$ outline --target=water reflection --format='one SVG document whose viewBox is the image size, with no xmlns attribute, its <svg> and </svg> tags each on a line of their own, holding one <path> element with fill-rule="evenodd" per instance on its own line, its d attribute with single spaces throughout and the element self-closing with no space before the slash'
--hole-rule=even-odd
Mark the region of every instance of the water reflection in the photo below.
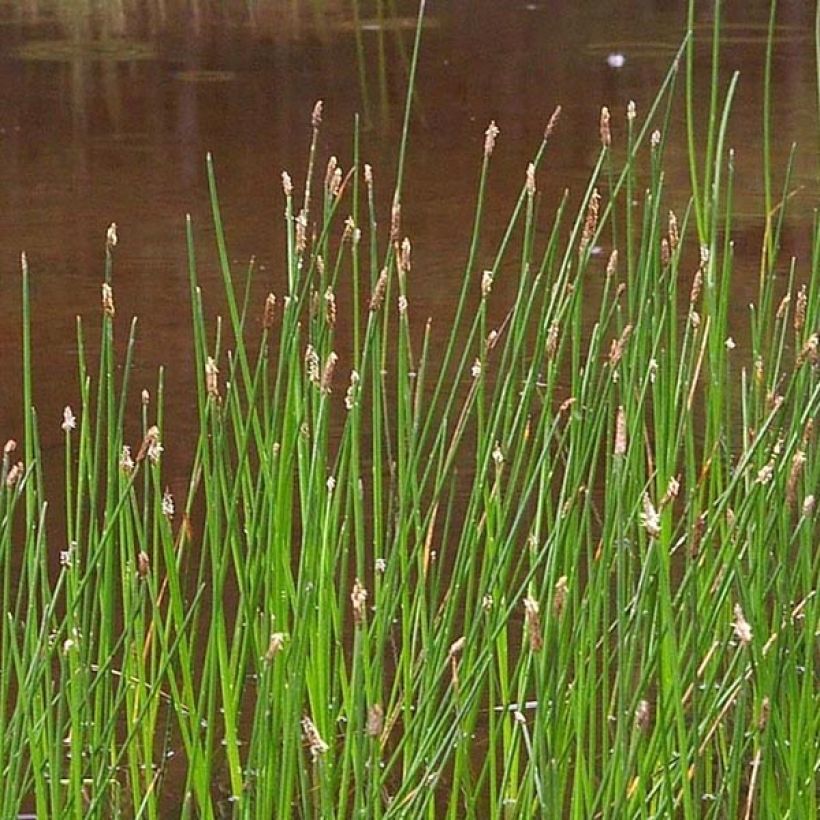
<svg viewBox="0 0 820 820">
<path fill-rule="evenodd" d="M 182 429 L 193 387 L 186 315 L 187 287 L 182 228 L 185 211 L 192 211 L 201 247 L 202 279 L 207 293 L 218 293 L 204 185 L 203 156 L 210 149 L 216 158 L 232 255 L 243 262 L 255 253 L 265 280 L 259 288 L 281 290 L 281 208 L 277 175 L 286 167 L 298 177 L 305 159 L 308 114 L 315 99 L 325 99 L 327 114 L 320 149 L 323 161 L 333 152 L 350 168 L 354 116 L 368 105 L 372 127 L 362 132 L 362 159 L 373 164 L 384 195 L 390 190 L 400 106 L 415 3 L 383 0 L 356 4 L 339 0 L 117 0 L 23 0 L 3 6 L 0 30 L 0 248 L 0 296 L 6 305 L 17 305 L 15 268 L 20 249 L 28 250 L 34 277 L 35 384 L 43 418 L 55 418 L 74 394 L 74 315 L 96 317 L 104 232 L 111 220 L 120 226 L 116 279 L 119 317 L 142 316 L 138 380 L 150 384 L 157 363 L 170 363 L 170 416 Z M 597 149 L 597 109 L 605 103 L 613 109 L 615 142 L 624 134 L 623 113 L 630 98 L 644 112 L 683 34 L 682 3 L 654 0 L 592 0 L 576 2 L 456 0 L 431 5 L 420 73 L 420 114 L 413 125 L 404 220 L 415 241 L 415 312 L 447 322 L 464 256 L 484 127 L 495 118 L 503 131 L 493 168 L 485 254 L 488 258 L 521 183 L 526 163 L 556 102 L 565 112 L 540 185 L 545 221 L 566 185 L 579 192 Z M 724 65 L 743 72 L 729 139 L 738 157 L 739 266 L 750 270 L 748 289 L 739 284 L 739 306 L 749 302 L 756 286 L 752 259 L 760 245 L 762 197 L 758 179 L 763 56 L 768 2 L 723 4 L 730 31 Z M 775 168 L 782 168 L 793 140 L 800 144 L 793 185 L 804 187 L 792 206 L 794 217 L 810 218 L 817 173 L 812 4 L 781 1 L 774 76 Z M 5 432 L 19 429 L 16 307 L 0 358 L 0 424 Z M 666 182 L 684 207 L 689 173 L 679 142 L 669 149 Z M 803 231 L 787 234 L 784 254 L 808 255 Z M 705 80 L 708 43 L 698 51 L 698 74 Z M 46 443 L 59 441 L 57 423 L 43 426 Z M 682 107 L 673 111 L 674 132 L 682 138 Z M 613 51 L 625 57 L 619 69 L 606 61 Z M 708 100 L 700 97 L 697 110 L 704 119 Z M 706 2 L 699 26 L 710 24 Z"/>
</svg>

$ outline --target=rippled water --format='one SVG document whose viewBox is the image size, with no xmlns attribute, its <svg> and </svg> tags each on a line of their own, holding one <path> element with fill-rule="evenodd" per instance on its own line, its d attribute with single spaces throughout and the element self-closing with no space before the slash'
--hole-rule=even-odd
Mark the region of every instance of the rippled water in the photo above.
<svg viewBox="0 0 820 820">
<path fill-rule="evenodd" d="M 76 399 L 75 314 L 97 323 L 105 228 L 114 220 L 119 228 L 114 287 L 124 335 L 130 315 L 140 315 L 136 386 L 152 386 L 158 364 L 168 364 L 170 432 L 185 432 L 193 395 L 183 224 L 186 211 L 194 215 L 204 289 L 218 311 L 219 290 L 203 173 L 206 150 L 214 154 L 232 257 L 243 264 L 254 253 L 261 269 L 260 291 L 283 287 L 281 169 L 303 177 L 312 102 L 326 100 L 319 160 L 336 153 L 344 169 L 350 166 L 354 115 L 362 112 L 362 158 L 372 164 L 386 201 L 391 188 L 405 75 L 403 58 L 411 44 L 414 3 L 393 3 L 397 15 L 379 19 L 375 3 L 361 3 L 360 59 L 351 3 L 340 0 L 251 0 L 222 3 L 188 0 L 25 2 L 0 5 L 0 295 L 7 314 L 0 361 L 0 436 L 20 436 L 18 253 L 28 252 L 33 278 L 36 395 L 46 449 L 60 441 L 60 409 Z M 502 130 L 492 174 L 486 248 L 489 255 L 550 112 L 559 102 L 565 111 L 539 183 L 544 221 L 566 185 L 580 194 L 598 147 L 597 120 L 602 103 L 613 109 L 615 142 L 623 133 L 623 110 L 631 97 L 645 110 L 683 37 L 684 3 L 673 0 L 584 1 L 453 0 L 429 3 L 418 86 L 420 103 L 412 130 L 404 207 L 405 228 L 414 240 L 413 310 L 444 325 L 451 313 L 466 250 L 484 128 L 494 118 Z M 727 29 L 724 65 L 742 72 L 730 139 L 738 160 L 738 267 L 748 269 L 748 295 L 739 279 L 739 316 L 756 286 L 754 258 L 761 239 L 760 111 L 768 2 L 725 3 Z M 800 143 L 794 185 L 801 188 L 791 212 L 808 220 L 816 203 L 817 147 L 812 4 L 795 0 L 779 3 L 777 55 L 774 66 L 775 167 L 782 167 L 793 139 Z M 673 111 L 674 140 L 667 161 L 667 181 L 683 207 L 689 180 L 683 152 L 682 109 Z M 807 253 L 805 231 L 785 237 L 785 255 Z M 704 15 L 698 57 L 705 79 L 709 18 Z"/>
</svg>

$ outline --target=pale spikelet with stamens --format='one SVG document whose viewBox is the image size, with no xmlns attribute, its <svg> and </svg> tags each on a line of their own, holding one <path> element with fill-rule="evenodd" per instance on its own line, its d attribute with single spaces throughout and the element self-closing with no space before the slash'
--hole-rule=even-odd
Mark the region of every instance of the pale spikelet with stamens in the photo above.
<svg viewBox="0 0 820 820">
<path fill-rule="evenodd" d="M 329 158 L 325 175 L 325 189 L 330 191 L 333 179 L 338 167 L 338 161 L 336 156 L 334 154 Z"/>
<path fill-rule="evenodd" d="M 304 741 L 311 755 L 313 762 L 315 762 L 329 750 L 329 746 L 321 737 L 316 726 L 310 717 L 306 715 L 302 718 L 301 723 Z"/>
<path fill-rule="evenodd" d="M 141 402 L 144 407 L 148 406 L 150 402 L 150 394 L 147 389 L 143 388 L 141 392 Z"/>
<path fill-rule="evenodd" d="M 636 104 L 634 100 L 629 100 L 627 105 L 626 114 L 627 121 L 631 123 L 635 120 L 637 113 L 636 108 Z"/>
<path fill-rule="evenodd" d="M 496 346 L 499 336 L 498 330 L 491 330 L 488 334 L 485 344 L 487 351 L 492 350 Z"/>
<path fill-rule="evenodd" d="M 544 141 L 549 140 L 555 129 L 560 119 L 562 109 L 561 105 L 557 105 L 550 117 L 544 131 Z"/>
<path fill-rule="evenodd" d="M 368 708 L 366 730 L 367 735 L 372 738 L 379 738 L 382 734 L 384 727 L 384 714 L 382 706 L 377 703 Z"/>
<path fill-rule="evenodd" d="M 616 368 L 623 356 L 624 351 L 633 329 L 633 325 L 630 323 L 625 326 L 622 331 L 620 337 L 616 340 L 612 339 L 609 355 L 609 364 L 612 369 Z"/>
<path fill-rule="evenodd" d="M 498 138 L 500 131 L 493 119 L 488 126 L 485 132 L 484 155 L 487 159 L 491 156 L 494 150 L 497 138 Z"/>
<path fill-rule="evenodd" d="M 474 380 L 480 378 L 482 371 L 482 363 L 480 358 L 476 358 L 473 363 L 471 370 L 471 375 Z"/>
<path fill-rule="evenodd" d="M 545 350 L 547 361 L 551 361 L 554 359 L 557 352 L 559 337 L 559 326 L 557 322 L 553 322 L 548 329 L 546 337 Z"/>
<path fill-rule="evenodd" d="M 813 438 L 815 424 L 813 418 L 809 418 L 805 424 L 801 439 L 802 445 L 803 448 L 807 448 Z"/>
<path fill-rule="evenodd" d="M 326 321 L 331 327 L 335 326 L 337 317 L 337 308 L 335 295 L 332 289 L 329 285 L 324 295 L 326 311 Z"/>
<path fill-rule="evenodd" d="M 611 144 L 610 112 L 607 106 L 603 106 L 601 109 L 599 126 L 601 143 L 604 148 L 609 148 Z"/>
<path fill-rule="evenodd" d="M 663 267 L 667 267 L 671 260 L 671 255 L 669 242 L 667 238 L 663 237 L 661 240 L 661 262 Z"/>
<path fill-rule="evenodd" d="M 378 311 L 382 305 L 387 284 L 387 270 L 383 268 L 377 280 L 370 298 L 369 309 L 372 313 Z"/>
<path fill-rule="evenodd" d="M 815 509 L 816 500 L 814 494 L 809 494 L 804 499 L 801 512 L 804 518 L 808 518 L 812 517 Z"/>
<path fill-rule="evenodd" d="M 273 326 L 275 318 L 276 297 L 273 293 L 269 293 L 265 300 L 262 325 L 264 330 L 270 330 Z"/>
<path fill-rule="evenodd" d="M 668 214 L 668 235 L 669 247 L 673 252 L 678 248 L 680 241 L 678 223 L 677 218 L 674 211 L 670 210 Z"/>
<path fill-rule="evenodd" d="M 762 485 L 766 485 L 771 481 L 774 474 L 774 464 L 771 460 L 759 470 L 756 477 L 755 482 Z"/>
<path fill-rule="evenodd" d="M 452 643 L 448 652 L 448 659 L 453 660 L 461 654 L 466 644 L 466 637 L 462 636 Z"/>
<path fill-rule="evenodd" d="M 372 191 L 373 183 L 373 172 L 371 164 L 364 163 L 364 175 L 365 183 L 368 189 Z"/>
<path fill-rule="evenodd" d="M 399 268 L 405 274 L 410 272 L 411 268 L 411 244 L 409 238 L 405 237 L 402 242 L 399 258 Z"/>
<path fill-rule="evenodd" d="M 61 427 L 64 432 L 68 433 L 75 429 L 76 429 L 76 419 L 70 406 L 66 406 L 63 411 L 63 420 L 61 424 Z"/>
<path fill-rule="evenodd" d="M 355 370 L 351 370 L 349 384 L 346 392 L 345 401 L 345 406 L 348 411 L 352 410 L 355 405 L 355 403 L 357 392 L 357 388 L 360 378 L 358 372 Z"/>
<path fill-rule="evenodd" d="M 108 228 L 106 234 L 106 247 L 109 252 L 118 244 L 117 224 L 113 221 Z"/>
<path fill-rule="evenodd" d="M 601 198 L 597 188 L 593 189 L 589 200 L 579 249 L 581 256 L 585 252 L 592 240 L 596 232 Z"/>
<path fill-rule="evenodd" d="M 15 486 L 23 474 L 24 470 L 24 462 L 20 461 L 11 466 L 6 477 L 6 485 L 9 489 Z"/>
<path fill-rule="evenodd" d="M 323 368 L 320 383 L 320 388 L 323 393 L 330 394 L 332 387 L 332 383 L 336 365 L 338 360 L 338 356 L 335 352 L 331 351 L 327 357 Z"/>
<path fill-rule="evenodd" d="M 644 493 L 643 500 L 643 509 L 640 515 L 640 522 L 643 527 L 651 538 L 658 538 L 661 533 L 661 526 L 660 515 L 654 506 L 648 493 Z"/>
<path fill-rule="evenodd" d="M 354 235 L 355 227 L 355 223 L 351 215 L 345 219 L 342 237 L 342 242 L 344 243 L 350 241 Z M 324 262 L 323 258 L 319 257 L 317 259 L 317 269 L 318 267 L 318 259 L 322 259 L 321 266 L 322 264 L 322 269 L 319 273 L 323 273 L 324 267 Z"/>
<path fill-rule="evenodd" d="M 160 443 L 160 433 L 159 429 L 155 424 L 148 428 L 136 458 L 136 462 L 140 463 L 147 455 L 153 463 L 157 463 L 163 448 Z"/>
<path fill-rule="evenodd" d="M 269 644 L 265 654 L 265 661 L 270 664 L 277 655 L 284 649 L 285 639 L 285 634 L 282 632 L 273 632 L 270 637 Z"/>
<path fill-rule="evenodd" d="M 103 311 L 107 316 L 112 317 L 115 315 L 115 308 L 113 298 L 113 292 L 110 284 L 106 282 L 102 284 L 101 290 L 102 298 L 102 307 Z"/>
<path fill-rule="evenodd" d="M 753 635 L 752 628 L 746 619 L 741 605 L 738 602 L 734 607 L 734 616 L 733 627 L 735 636 L 742 645 L 747 645 L 751 642 Z"/>
<path fill-rule="evenodd" d="M 8 439 L 4 445 L 3 450 L 3 454 L 6 458 L 12 454 L 16 449 L 17 445 L 16 441 L 12 439 Z"/>
<path fill-rule="evenodd" d="M 779 304 L 776 312 L 775 317 L 777 321 L 782 321 L 784 318 L 789 305 L 791 300 L 791 296 L 788 292 L 782 299 Z"/>
<path fill-rule="evenodd" d="M 142 549 L 137 556 L 137 571 L 138 575 L 141 579 L 145 579 L 148 575 L 150 571 L 150 559 L 147 553 Z"/>
<path fill-rule="evenodd" d="M 123 445 L 122 452 L 120 457 L 119 466 L 124 474 L 129 475 L 134 471 L 135 464 L 131 454 L 131 448 L 127 445 Z"/>
<path fill-rule="evenodd" d="M 284 195 L 288 198 L 292 197 L 293 191 L 293 185 L 291 177 L 287 171 L 282 171 L 281 176 Z"/>
<path fill-rule="evenodd" d="M 161 504 L 162 508 L 162 513 L 168 520 L 172 519 L 175 513 L 175 506 L 173 498 L 168 487 L 166 487 L 163 495 Z"/>
<path fill-rule="evenodd" d="M 319 361 L 318 354 L 312 344 L 308 344 L 305 350 L 304 361 L 306 373 L 311 383 L 318 386 L 320 382 Z"/>
<path fill-rule="evenodd" d="M 540 608 L 537 600 L 529 596 L 524 599 L 523 603 L 525 612 L 525 624 L 530 644 L 530 648 L 533 653 L 539 652 L 543 647 L 543 637 L 541 632 L 540 613 Z"/>
<path fill-rule="evenodd" d="M 526 173 L 526 179 L 525 186 L 528 196 L 533 197 L 536 191 L 535 168 L 534 163 L 530 162 L 528 165 Z"/>
<path fill-rule="evenodd" d="M 397 303 L 398 311 L 399 315 L 404 316 L 407 312 L 409 304 L 406 294 L 400 294 L 398 298 Z"/>
<path fill-rule="evenodd" d="M 807 307 L 807 300 L 806 285 L 802 284 L 797 296 L 793 322 L 793 326 L 796 333 L 800 333 L 805 324 L 806 311 Z"/>
<path fill-rule="evenodd" d="M 311 124 L 313 129 L 318 129 L 322 122 L 323 106 L 323 100 L 317 100 L 313 108 L 311 116 Z"/>
<path fill-rule="evenodd" d="M 808 362 L 812 365 L 816 365 L 820 359 L 818 355 L 818 350 L 819 340 L 818 333 L 814 332 L 806 341 L 800 351 L 795 364 L 795 369 L 799 369 L 804 363 Z"/>
<path fill-rule="evenodd" d="M 617 274 L 618 256 L 618 249 L 613 249 L 609 257 L 606 268 L 606 276 L 608 280 Z"/>
<path fill-rule="evenodd" d="M 652 149 L 656 149 L 659 147 L 661 140 L 661 134 L 660 130 L 656 129 L 652 133 L 650 139 L 650 144 Z"/>
<path fill-rule="evenodd" d="M 642 733 L 646 733 L 651 725 L 651 708 L 649 702 L 643 698 L 638 704 L 635 711 L 635 728 Z"/>
<path fill-rule="evenodd" d="M 366 614 L 366 603 L 368 594 L 366 589 L 356 577 L 350 596 L 352 604 L 354 621 L 356 626 L 361 626 L 364 622 Z"/>
<path fill-rule="evenodd" d="M 678 496 L 680 488 L 680 483 L 679 478 L 675 476 L 671 476 L 668 482 L 666 490 L 659 504 L 661 510 L 670 503 L 673 503 Z"/>
<path fill-rule="evenodd" d="M 568 580 L 567 576 L 561 576 L 556 583 L 554 589 L 554 593 L 552 605 L 553 614 L 555 618 L 560 619 L 565 609 L 568 592 Z"/>
<path fill-rule="evenodd" d="M 699 267 L 694 274 L 692 285 L 690 292 L 690 299 L 689 297 L 690 306 L 694 306 L 698 300 L 702 289 L 703 277 L 702 268 Z"/>
<path fill-rule="evenodd" d="M 627 426 L 624 408 L 621 404 L 618 408 L 616 416 L 615 435 L 613 454 L 616 457 L 624 457 L 627 450 Z"/>
<path fill-rule="evenodd" d="M 301 210 L 295 220 L 295 245 L 296 253 L 300 255 L 303 254 L 307 246 L 307 216 L 304 210 Z"/>
<path fill-rule="evenodd" d="M 796 498 L 796 492 L 801 473 L 806 460 L 806 455 L 804 451 L 798 449 L 792 458 L 790 472 L 787 480 L 786 491 L 786 504 L 789 509 L 793 508 Z"/>
<path fill-rule="evenodd" d="M 486 270 L 482 272 L 481 287 L 481 293 L 483 298 L 486 298 L 491 293 L 494 275 L 492 270 Z"/>
<path fill-rule="evenodd" d="M 206 390 L 209 397 L 215 400 L 219 400 L 220 396 L 219 392 L 218 379 L 219 371 L 215 361 L 211 356 L 208 356 L 205 364 L 205 374 Z"/>
</svg>

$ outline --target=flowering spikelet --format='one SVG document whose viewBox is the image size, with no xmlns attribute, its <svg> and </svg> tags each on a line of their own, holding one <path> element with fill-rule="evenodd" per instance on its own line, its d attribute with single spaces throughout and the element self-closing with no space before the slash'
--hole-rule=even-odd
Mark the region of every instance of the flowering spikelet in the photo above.
<svg viewBox="0 0 820 820">
<path fill-rule="evenodd" d="M 305 211 L 301 209 L 295 220 L 295 248 L 298 255 L 303 254 L 307 246 L 307 215 Z"/>
<path fill-rule="evenodd" d="M 625 456 L 627 448 L 627 429 L 625 413 L 623 406 L 619 406 L 617 412 L 615 430 L 615 439 L 613 452 L 614 456 L 619 457 Z"/>
<path fill-rule="evenodd" d="M 19 461 L 10 467 L 6 477 L 6 484 L 8 488 L 12 488 L 18 482 L 22 475 L 24 470 L 24 465 L 22 461 Z"/>
<path fill-rule="evenodd" d="M 494 120 L 490 122 L 490 123 L 485 132 L 484 155 L 488 159 L 492 154 L 498 137 L 500 132 Z"/>
<path fill-rule="evenodd" d="M 797 449 L 792 459 L 790 472 L 787 480 L 786 491 L 786 504 L 789 509 L 793 508 L 796 498 L 796 494 L 797 486 L 803 466 L 806 460 L 805 451 Z"/>
<path fill-rule="evenodd" d="M 796 303 L 793 323 L 795 332 L 799 333 L 803 328 L 805 324 L 806 311 L 807 307 L 807 300 L 806 285 L 803 284 L 798 293 Z"/>
<path fill-rule="evenodd" d="M 366 730 L 367 735 L 372 738 L 377 738 L 381 736 L 384 728 L 384 714 L 382 706 L 377 703 L 368 708 Z"/>
<path fill-rule="evenodd" d="M 291 177 L 287 171 L 282 171 L 281 177 L 284 195 L 288 198 L 292 197 L 293 193 L 293 185 Z"/>
<path fill-rule="evenodd" d="M 390 239 L 391 244 L 398 243 L 401 230 L 401 204 L 398 200 L 394 200 L 391 210 L 391 216 Z"/>
<path fill-rule="evenodd" d="M 106 234 L 106 247 L 109 252 L 113 248 L 118 244 L 117 224 L 113 221 L 108 228 Z"/>
<path fill-rule="evenodd" d="M 169 519 L 173 518 L 175 511 L 175 507 L 172 495 L 166 486 L 162 500 L 162 514 Z"/>
<path fill-rule="evenodd" d="M 627 121 L 631 123 L 635 120 L 637 113 L 636 108 L 636 104 L 634 100 L 629 100 L 627 105 L 626 114 Z"/>
<path fill-rule="evenodd" d="M 102 307 L 103 311 L 107 316 L 112 317 L 115 315 L 115 308 L 113 298 L 113 290 L 108 282 L 102 284 L 101 290 L 102 296 Z"/>
<path fill-rule="evenodd" d="M 603 148 L 610 148 L 611 142 L 610 113 L 608 107 L 604 106 L 601 108 L 600 119 L 600 137 Z"/>
<path fill-rule="evenodd" d="M 471 375 L 474 380 L 480 378 L 482 370 L 482 363 L 480 358 L 476 358 L 473 363 L 471 370 Z"/>
<path fill-rule="evenodd" d="M 664 236 L 661 240 L 661 263 L 663 267 L 667 267 L 671 260 L 671 255 L 669 242 L 667 238 Z"/>
<path fill-rule="evenodd" d="M 545 351 L 548 362 L 549 361 L 553 360 L 557 352 L 559 336 L 559 326 L 557 322 L 553 322 L 548 329 L 546 337 Z"/>
<path fill-rule="evenodd" d="M 680 484 L 679 478 L 675 476 L 671 476 L 668 482 L 666 491 L 658 506 L 662 509 L 668 504 L 674 502 L 678 495 L 679 494 Z"/>
<path fill-rule="evenodd" d="M 659 147 L 661 140 L 661 134 L 660 130 L 656 129 L 652 133 L 650 139 L 650 144 L 652 149 L 656 149 Z"/>
<path fill-rule="evenodd" d="M 695 520 L 690 539 L 689 550 L 689 557 L 694 559 L 698 556 L 700 548 L 700 543 L 706 528 L 706 514 L 703 513 Z"/>
<path fill-rule="evenodd" d="M 147 431 L 137 455 L 136 460 L 137 463 L 141 462 L 147 455 L 152 462 L 156 463 L 162 451 L 159 435 L 159 429 L 156 425 L 152 425 Z"/>
<path fill-rule="evenodd" d="M 791 300 L 791 295 L 788 293 L 784 295 L 784 296 L 778 306 L 775 316 L 776 320 L 781 321 L 784 319 L 787 310 Z"/>
<path fill-rule="evenodd" d="M 402 272 L 407 273 L 411 270 L 411 244 L 409 238 L 405 237 L 402 242 L 399 258 L 399 267 Z"/>
<path fill-rule="evenodd" d="M 372 166 L 366 163 L 364 166 L 364 176 L 365 182 L 368 188 L 372 190 L 373 182 L 373 173 Z"/>
<path fill-rule="evenodd" d="M 327 322 L 330 326 L 334 326 L 336 324 L 337 314 L 337 308 L 335 295 L 331 287 L 329 286 L 326 291 L 324 296 L 326 309 L 326 318 Z"/>
<path fill-rule="evenodd" d="M 306 715 L 302 718 L 301 723 L 304 741 L 311 754 L 311 758 L 315 762 L 329 750 L 329 746 L 321 737 L 315 725 L 309 716 Z"/>
<path fill-rule="evenodd" d="M 273 293 L 269 293 L 265 301 L 263 315 L 263 329 L 270 330 L 273 326 L 275 315 L 276 298 Z"/>
<path fill-rule="evenodd" d="M 482 272 L 481 287 L 481 291 L 482 297 L 486 298 L 490 294 L 492 287 L 494 275 L 492 270 L 486 270 Z"/>
<path fill-rule="evenodd" d="M 535 194 L 536 190 L 535 171 L 535 165 L 531 161 L 528 165 L 526 173 L 526 181 L 525 185 L 527 194 L 531 197 Z"/>
<path fill-rule="evenodd" d="M 122 451 L 119 463 L 120 469 L 127 475 L 133 472 L 135 466 L 134 461 L 131 455 L 131 448 L 127 445 L 123 445 Z"/>
<path fill-rule="evenodd" d="M 635 726 L 640 732 L 645 733 L 649 728 L 651 721 L 651 708 L 649 703 L 646 699 L 641 699 L 636 707 L 635 716 Z"/>
<path fill-rule="evenodd" d="M 76 419 L 70 406 L 66 406 L 63 411 L 63 419 L 61 427 L 67 434 L 72 430 L 76 429 Z"/>
<path fill-rule="evenodd" d="M 543 639 L 541 631 L 540 616 L 540 609 L 538 601 L 529 596 L 524 599 L 525 621 L 527 632 L 529 638 L 531 651 L 535 653 L 539 652 L 543 647 Z"/>
<path fill-rule="evenodd" d="M 630 323 L 624 327 L 620 336 L 617 340 L 612 341 L 609 354 L 609 361 L 610 367 L 614 369 L 620 361 L 623 355 L 627 343 L 634 326 Z"/>
<path fill-rule="evenodd" d="M 616 275 L 617 271 L 618 259 L 618 249 L 613 249 L 609 257 L 606 268 L 606 275 L 608 279 Z"/>
<path fill-rule="evenodd" d="M 702 268 L 699 267 L 695 273 L 693 279 L 693 281 L 690 293 L 690 306 L 694 306 L 697 302 L 701 293 L 703 278 Z"/>
<path fill-rule="evenodd" d="M 801 511 L 804 518 L 809 518 L 813 515 L 815 508 L 816 500 L 814 494 L 810 494 L 805 497 L 803 502 Z"/>
<path fill-rule="evenodd" d="M 397 305 L 399 314 L 402 315 L 406 314 L 408 309 L 408 300 L 406 294 L 400 294 L 397 301 Z"/>
<path fill-rule="evenodd" d="M 545 141 L 549 139 L 554 131 L 559 121 L 561 115 L 562 109 L 561 105 L 557 105 L 550 117 L 544 132 L 544 139 Z"/>
<path fill-rule="evenodd" d="M 670 249 L 674 252 L 679 245 L 679 232 L 677 218 L 674 211 L 670 210 L 668 214 L 668 240 Z"/>
<path fill-rule="evenodd" d="M 601 198 L 596 187 L 592 192 L 588 205 L 587 211 L 580 244 L 580 252 L 582 255 L 589 245 L 596 232 Z"/>
<path fill-rule="evenodd" d="M 751 642 L 753 634 L 750 624 L 745 618 L 743 610 L 739 603 L 734 605 L 734 616 L 733 627 L 736 638 L 740 641 L 741 645 L 747 645 Z"/>
<path fill-rule="evenodd" d="M 362 625 L 365 619 L 366 609 L 366 602 L 368 594 L 366 589 L 356 577 L 350 597 L 353 609 L 354 623 L 358 626 Z"/>
<path fill-rule="evenodd" d="M 356 370 L 352 370 L 350 374 L 349 386 L 346 392 L 345 401 L 345 406 L 348 411 L 352 410 L 355 404 L 357 388 L 360 378 L 358 373 Z"/>
<path fill-rule="evenodd" d="M 553 601 L 552 605 L 553 613 L 556 618 L 560 618 L 565 608 L 568 591 L 568 581 L 567 576 L 561 576 L 555 584 Z"/>
<path fill-rule="evenodd" d="M 311 120 L 312 129 L 318 129 L 322 122 L 323 106 L 323 100 L 317 100 L 312 111 Z"/>
<path fill-rule="evenodd" d="M 281 632 L 273 632 L 270 637 L 269 644 L 265 654 L 265 662 L 271 663 L 275 656 L 283 650 L 285 641 L 285 635 Z"/>
<path fill-rule="evenodd" d="M 319 367 L 319 360 L 318 355 L 314 347 L 310 344 L 308 344 L 305 351 L 304 361 L 305 365 L 306 373 L 309 379 L 314 385 L 318 385 L 320 380 Z"/>
<path fill-rule="evenodd" d="M 762 699 L 758 721 L 758 728 L 760 731 L 764 731 L 768 723 L 770 712 L 770 698 L 767 696 Z"/>
<path fill-rule="evenodd" d="M 219 371 L 214 359 L 208 355 L 205 365 L 205 374 L 206 390 L 209 397 L 216 400 L 220 398 L 218 383 L 218 379 Z"/>
<path fill-rule="evenodd" d="M 796 360 L 795 367 L 797 369 L 807 362 L 815 366 L 820 360 L 818 354 L 818 350 L 819 340 L 818 333 L 814 332 L 807 340 L 802 347 Z"/>
<path fill-rule="evenodd" d="M 661 533 L 660 518 L 659 514 L 655 508 L 648 493 L 644 493 L 643 500 L 643 510 L 640 516 L 640 521 L 650 538 L 658 538 Z"/>
<path fill-rule="evenodd" d="M 378 311 L 382 305 L 387 284 L 387 270 L 383 268 L 373 289 L 369 305 L 369 309 L 372 313 Z"/>
<path fill-rule="evenodd" d="M 336 364 L 338 360 L 338 356 L 335 352 L 331 351 L 326 360 L 322 372 L 320 383 L 320 388 L 323 393 L 328 394 L 331 392 L 332 382 Z"/>
<path fill-rule="evenodd" d="M 141 550 L 138 554 L 137 559 L 137 571 L 140 578 L 146 578 L 150 571 L 150 559 L 147 553 Z"/>
</svg>

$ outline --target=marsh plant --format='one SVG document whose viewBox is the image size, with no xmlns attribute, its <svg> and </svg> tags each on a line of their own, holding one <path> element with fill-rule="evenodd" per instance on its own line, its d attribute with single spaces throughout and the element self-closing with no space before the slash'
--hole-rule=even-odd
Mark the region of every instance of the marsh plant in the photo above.
<svg viewBox="0 0 820 820">
<path fill-rule="evenodd" d="M 585 189 L 546 214 L 537 208 L 561 114 L 557 108 L 521 175 L 521 189 L 490 265 L 482 226 L 494 155 L 504 143 L 492 122 L 477 162 L 476 204 L 455 313 L 439 347 L 429 322 L 414 314 L 413 246 L 401 228 L 405 127 L 389 216 L 377 226 L 378 174 L 361 160 L 356 140 L 347 167 L 317 156 L 322 105 L 313 109 L 307 174 L 297 181 L 282 174 L 286 270 L 262 304 L 248 275 L 231 265 L 211 158 L 206 167 L 227 312 L 214 322 L 203 309 L 191 220 L 187 224 L 197 427 L 186 494 L 168 492 L 163 411 L 163 376 L 139 399 L 130 383 L 137 324 L 132 322 L 122 362 L 115 355 L 117 228 L 107 231 L 98 341 L 77 323 L 79 403 L 58 419 L 38 417 L 31 368 L 29 269 L 22 264 L 22 430 L 4 446 L 0 500 L 0 647 L 0 816 L 35 810 L 40 817 L 418 817 L 807 818 L 817 816 L 817 526 L 820 291 L 820 228 L 812 214 L 807 258 L 781 259 L 781 238 L 791 202 L 790 168 L 763 168 L 766 192 L 757 291 L 744 327 L 732 323 L 734 157 L 725 136 L 737 75 L 714 92 L 707 122 L 689 121 L 692 197 L 673 213 L 663 173 L 671 106 L 693 94 L 692 40 L 686 37 L 649 110 L 601 111 L 598 154 Z M 46 498 L 39 430 L 60 423 L 64 432 L 64 498 Z M 720 16 L 715 21 L 713 59 L 719 60 Z"/>
</svg>

